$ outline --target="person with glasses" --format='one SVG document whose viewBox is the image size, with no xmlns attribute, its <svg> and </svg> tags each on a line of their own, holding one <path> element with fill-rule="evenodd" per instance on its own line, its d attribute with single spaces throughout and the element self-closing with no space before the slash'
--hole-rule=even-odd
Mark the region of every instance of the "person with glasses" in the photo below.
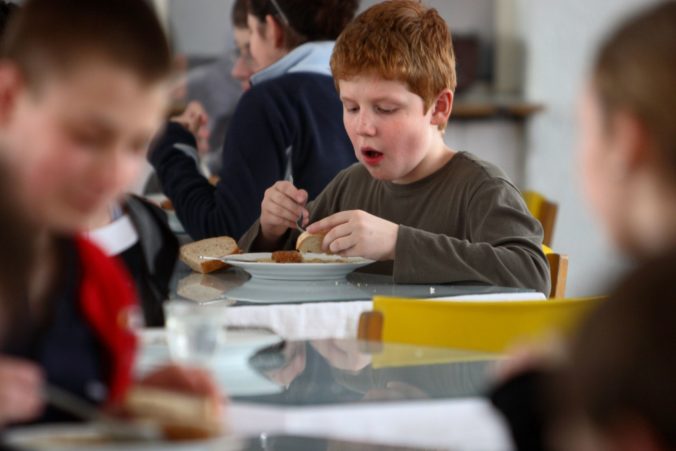
<svg viewBox="0 0 676 451">
<path fill-rule="evenodd" d="M 150 160 L 157 172 L 164 192 L 171 200 L 181 222 L 190 236 L 195 240 L 224 234 L 239 238 L 260 215 L 260 206 L 267 188 L 280 180 L 292 180 L 307 200 L 313 199 L 339 171 L 356 161 L 342 122 L 342 107 L 331 76 L 329 61 L 334 41 L 356 12 L 359 0 L 248 0 L 248 19 L 251 57 L 256 73 L 250 77 L 251 88 L 241 99 L 230 123 L 223 150 L 220 180 L 214 188 L 201 176 L 189 149 L 195 147 L 195 138 L 192 133 L 204 119 L 200 114 L 191 115 L 195 125 L 186 122 L 187 115 L 180 121 L 170 121 L 164 132 L 157 137 L 151 149 Z"/>
</svg>

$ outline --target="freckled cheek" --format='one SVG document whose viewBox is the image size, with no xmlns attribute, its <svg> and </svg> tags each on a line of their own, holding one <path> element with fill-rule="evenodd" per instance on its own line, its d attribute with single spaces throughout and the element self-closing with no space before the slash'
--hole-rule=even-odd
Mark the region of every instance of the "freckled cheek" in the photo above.
<svg viewBox="0 0 676 451">
<path fill-rule="evenodd" d="M 355 119 L 345 114 L 343 117 L 344 126 L 350 140 L 355 148 L 357 147 L 357 142 L 356 123 Z"/>
</svg>

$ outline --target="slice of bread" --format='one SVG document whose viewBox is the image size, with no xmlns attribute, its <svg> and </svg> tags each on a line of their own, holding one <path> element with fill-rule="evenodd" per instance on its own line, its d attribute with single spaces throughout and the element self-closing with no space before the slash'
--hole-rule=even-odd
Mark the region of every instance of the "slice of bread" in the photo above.
<svg viewBox="0 0 676 451">
<path fill-rule="evenodd" d="M 212 260 L 208 258 L 218 258 L 234 254 L 241 253 L 236 242 L 233 238 L 226 236 L 218 237 L 206 239 L 183 245 L 180 249 L 180 259 L 196 272 L 207 273 L 231 266 L 224 262 L 217 260 Z"/>
<path fill-rule="evenodd" d="M 129 390 L 124 401 L 124 410 L 134 418 L 142 420 L 149 420 L 158 423 L 165 438 L 169 440 L 188 440 L 203 439 L 220 435 L 224 429 L 220 416 L 220 407 L 209 398 L 202 396 L 140 385 L 136 385 Z"/>
<path fill-rule="evenodd" d="M 326 234 L 321 233 L 319 234 L 312 234 L 308 232 L 302 232 L 298 238 L 296 244 L 296 249 L 302 253 L 327 253 L 331 254 L 331 252 L 325 252 L 322 248 L 322 243 Z"/>
</svg>

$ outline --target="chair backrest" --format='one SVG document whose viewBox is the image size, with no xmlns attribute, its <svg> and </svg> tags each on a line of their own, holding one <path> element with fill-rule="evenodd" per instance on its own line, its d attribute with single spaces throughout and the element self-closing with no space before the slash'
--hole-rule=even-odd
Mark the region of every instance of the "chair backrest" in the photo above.
<svg viewBox="0 0 676 451">
<path fill-rule="evenodd" d="M 513 301 L 483 302 L 454 300 L 450 301 L 392 298 L 376 296 L 374 300 L 374 311 L 363 313 L 360 319 L 358 338 L 431 346 L 439 346 L 489 352 L 502 352 L 516 343 L 533 340 L 556 333 L 567 333 L 572 330 L 582 316 L 602 298 L 558 299 L 539 301 Z"/>
<path fill-rule="evenodd" d="M 543 242 L 546 246 L 551 246 L 558 210 L 558 204 L 548 200 L 542 194 L 532 191 L 524 191 L 522 195 L 530 212 L 542 225 L 544 233 Z"/>
<path fill-rule="evenodd" d="M 568 271 L 568 264 L 569 260 L 567 255 L 552 252 L 546 254 L 550 268 L 551 286 L 549 296 L 551 298 L 564 298 L 565 294 Z"/>
</svg>

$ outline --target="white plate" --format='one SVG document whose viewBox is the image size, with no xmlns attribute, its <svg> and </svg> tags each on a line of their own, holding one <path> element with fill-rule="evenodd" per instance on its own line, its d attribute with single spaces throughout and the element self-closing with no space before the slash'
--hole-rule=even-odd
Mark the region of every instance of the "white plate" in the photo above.
<svg viewBox="0 0 676 451">
<path fill-rule="evenodd" d="M 126 450 L 151 451 L 170 450 L 175 451 L 242 450 L 242 441 L 229 437 L 223 437 L 198 441 L 172 442 L 161 441 L 157 442 L 117 442 L 105 440 L 104 436 L 91 425 L 83 424 L 46 424 L 42 425 L 18 428 L 7 431 L 3 436 L 4 443 L 19 449 L 30 450 L 84 450 L 111 451 Z"/>
<path fill-rule="evenodd" d="M 284 339 L 270 331 L 263 329 L 252 328 L 248 329 L 235 329 L 227 329 L 227 331 L 225 343 L 221 344 L 221 349 L 217 358 L 225 359 L 236 358 L 248 358 L 260 349 L 281 343 Z M 166 328 L 145 328 L 137 332 L 141 345 L 144 349 L 158 347 L 167 348 Z"/>
<path fill-rule="evenodd" d="M 304 254 L 305 258 L 323 261 L 319 263 L 277 263 L 262 261 L 271 259 L 271 253 L 249 253 L 226 256 L 222 260 L 234 266 L 242 268 L 255 278 L 279 280 L 296 280 L 300 281 L 319 280 L 332 280 L 341 279 L 351 272 L 359 268 L 370 264 L 375 261 L 359 257 L 342 257 L 333 255 L 308 253 Z"/>
</svg>

